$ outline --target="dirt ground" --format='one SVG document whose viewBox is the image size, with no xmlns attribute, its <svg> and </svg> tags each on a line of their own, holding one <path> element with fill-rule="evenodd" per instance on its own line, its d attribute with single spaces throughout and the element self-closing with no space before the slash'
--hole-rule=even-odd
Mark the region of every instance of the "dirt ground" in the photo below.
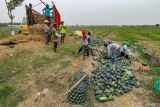
<svg viewBox="0 0 160 107">
<path fill-rule="evenodd" d="M 44 86 L 41 90 L 37 89 L 34 82 L 32 81 L 35 74 L 34 72 L 29 72 L 25 74 L 25 79 L 24 77 L 23 82 L 19 82 L 21 86 L 22 85 L 25 86 L 26 99 L 18 104 L 18 107 L 81 107 L 85 106 L 86 107 L 90 107 L 90 105 L 72 105 L 64 101 L 65 96 L 64 98 L 63 94 L 67 91 L 66 85 L 66 81 L 68 81 L 70 75 L 74 73 L 75 71 L 80 69 L 84 70 L 87 74 L 91 75 L 91 70 L 93 69 L 94 65 L 92 64 L 93 60 L 92 56 L 91 56 L 85 60 L 82 60 L 82 56 L 78 57 L 72 56 L 65 56 L 62 58 L 67 58 L 71 60 L 71 63 L 69 67 L 63 69 L 58 72 L 58 74 L 54 75 L 47 73 L 43 75 L 49 75 L 49 77 L 47 81 L 48 85 L 44 85 Z M 115 100 L 111 102 L 103 103 L 98 103 L 95 99 L 94 101 L 94 107 L 145 107 L 145 104 L 149 103 L 148 102 L 148 96 L 147 98 L 149 92 L 141 87 L 142 88 L 133 89 L 133 91 L 132 91 L 127 94 L 120 97 L 115 98 Z M 31 42 L 17 44 L 14 48 L 9 48 L 4 46 L 0 46 L 0 51 L 1 49 L 0 55 L 0 59 L 4 58 L 6 54 L 12 53 L 18 50 L 34 50 L 34 54 L 41 54 L 41 52 L 45 46 L 42 42 L 29 41 Z M 46 54 L 51 55 L 55 55 L 55 53 L 53 52 L 46 52 Z M 48 71 L 48 72 L 53 69 L 51 67 Z M 63 89 L 59 89 L 59 87 L 64 87 Z M 89 97 L 93 97 L 94 100 L 94 96 L 92 95 Z M 29 68 L 30 67 L 26 68 L 29 69 Z"/>
</svg>

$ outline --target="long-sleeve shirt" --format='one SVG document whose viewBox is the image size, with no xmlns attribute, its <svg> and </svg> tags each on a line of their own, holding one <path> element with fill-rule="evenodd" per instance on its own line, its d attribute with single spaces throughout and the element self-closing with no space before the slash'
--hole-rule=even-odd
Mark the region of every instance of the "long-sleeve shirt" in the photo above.
<svg viewBox="0 0 160 107">
<path fill-rule="evenodd" d="M 115 43 L 111 43 L 113 44 L 109 44 L 107 47 L 108 53 L 108 55 L 111 55 L 111 50 L 113 52 L 117 50 L 119 47 L 120 49 L 120 45 Z"/>
<path fill-rule="evenodd" d="M 46 32 L 50 32 L 50 27 L 49 26 L 45 24 L 44 26 L 44 30 L 45 34 Z"/>
</svg>

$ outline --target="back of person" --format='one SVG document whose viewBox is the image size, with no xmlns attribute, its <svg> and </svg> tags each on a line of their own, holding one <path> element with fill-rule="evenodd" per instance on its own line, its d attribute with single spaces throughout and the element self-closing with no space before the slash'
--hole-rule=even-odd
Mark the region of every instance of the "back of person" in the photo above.
<svg viewBox="0 0 160 107">
<path fill-rule="evenodd" d="M 87 46 L 89 44 L 88 39 L 91 37 L 89 35 L 85 35 L 87 36 L 82 38 L 83 40 L 83 46 Z"/>
<path fill-rule="evenodd" d="M 109 51 L 113 51 L 112 52 L 118 49 L 119 47 L 120 49 L 120 45 L 115 43 L 112 43 L 108 45 L 107 48 L 111 50 Z"/>
<path fill-rule="evenodd" d="M 45 16 L 50 16 L 50 9 L 48 8 L 44 8 L 45 14 Z"/>
</svg>

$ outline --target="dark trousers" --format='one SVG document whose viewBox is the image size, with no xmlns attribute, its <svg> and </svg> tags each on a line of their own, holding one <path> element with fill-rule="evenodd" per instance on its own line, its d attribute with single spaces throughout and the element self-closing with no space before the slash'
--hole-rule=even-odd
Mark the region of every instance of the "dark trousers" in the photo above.
<svg viewBox="0 0 160 107">
<path fill-rule="evenodd" d="M 91 53 L 93 57 L 93 50 L 92 49 L 88 47 L 87 54 L 88 57 L 90 53 Z M 83 44 L 79 49 L 77 53 L 80 54 L 78 53 L 82 52 L 83 48 Z"/>
<path fill-rule="evenodd" d="M 49 22 L 50 20 L 50 16 L 46 16 L 46 18 Z"/>
<path fill-rule="evenodd" d="M 54 52 L 57 52 L 57 48 L 58 44 L 56 40 L 54 43 L 54 49 L 53 47 Z"/>
<path fill-rule="evenodd" d="M 83 46 L 82 50 L 83 48 L 83 56 L 87 56 L 85 55 L 89 56 L 89 50 L 88 45 L 84 45 L 86 46 Z"/>
<path fill-rule="evenodd" d="M 83 44 L 78 51 L 78 55 L 83 49 Z"/>
<path fill-rule="evenodd" d="M 45 44 L 48 44 L 50 42 L 51 38 L 51 34 L 49 32 L 45 32 Z"/>
<path fill-rule="evenodd" d="M 65 33 L 62 33 L 61 36 L 61 43 L 64 43 L 65 35 Z"/>
</svg>

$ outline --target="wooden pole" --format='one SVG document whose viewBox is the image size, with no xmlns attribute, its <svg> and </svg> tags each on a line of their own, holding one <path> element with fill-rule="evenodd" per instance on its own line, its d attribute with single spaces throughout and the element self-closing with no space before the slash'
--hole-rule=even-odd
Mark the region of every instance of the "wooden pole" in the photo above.
<svg viewBox="0 0 160 107">
<path fill-rule="evenodd" d="M 87 75 L 86 73 L 82 78 L 73 85 L 64 95 L 65 96 L 69 93 L 82 81 L 83 81 L 83 80 Z"/>
</svg>

